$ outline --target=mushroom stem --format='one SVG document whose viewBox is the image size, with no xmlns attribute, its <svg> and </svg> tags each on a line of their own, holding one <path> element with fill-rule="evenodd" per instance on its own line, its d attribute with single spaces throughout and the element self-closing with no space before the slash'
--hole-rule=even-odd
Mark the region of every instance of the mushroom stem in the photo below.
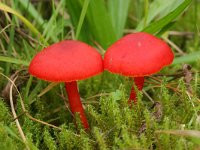
<svg viewBox="0 0 200 150">
<path fill-rule="evenodd" d="M 133 79 L 135 84 L 139 91 L 141 91 L 143 87 L 144 83 L 144 77 L 134 77 Z M 136 98 L 137 94 L 136 94 L 134 86 L 132 86 L 130 95 L 128 103 L 129 103 L 130 105 L 133 100 L 135 104 L 137 103 L 137 99 Z"/>
<path fill-rule="evenodd" d="M 79 113 L 80 117 L 80 119 L 84 128 L 87 129 L 89 128 L 89 126 L 86 116 L 85 116 L 83 107 L 81 102 L 80 97 L 77 86 L 77 82 L 75 81 L 71 81 L 73 82 L 66 82 L 65 85 L 66 90 L 68 97 L 68 99 L 71 111 L 73 114 L 78 113 Z"/>
</svg>

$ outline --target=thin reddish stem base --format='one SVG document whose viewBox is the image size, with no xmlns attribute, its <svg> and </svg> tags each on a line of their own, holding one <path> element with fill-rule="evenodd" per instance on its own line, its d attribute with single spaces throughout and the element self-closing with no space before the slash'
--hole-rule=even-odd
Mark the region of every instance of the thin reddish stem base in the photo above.
<svg viewBox="0 0 200 150">
<path fill-rule="evenodd" d="M 143 88 L 144 82 L 144 77 L 137 77 L 133 78 L 134 82 L 140 92 Z M 137 98 L 136 97 L 137 95 L 135 91 L 134 86 L 132 86 L 130 95 L 128 103 L 131 105 L 131 104 L 133 100 L 136 105 L 137 102 Z"/>
<path fill-rule="evenodd" d="M 80 97 L 78 90 L 76 81 L 71 81 L 73 82 L 66 82 L 65 85 L 66 90 L 68 97 L 70 107 L 71 111 L 73 114 L 78 113 L 79 113 L 81 122 L 82 122 L 84 128 L 87 129 L 89 128 L 89 126 L 86 116 L 85 116 L 83 107 L 81 102 Z"/>
</svg>

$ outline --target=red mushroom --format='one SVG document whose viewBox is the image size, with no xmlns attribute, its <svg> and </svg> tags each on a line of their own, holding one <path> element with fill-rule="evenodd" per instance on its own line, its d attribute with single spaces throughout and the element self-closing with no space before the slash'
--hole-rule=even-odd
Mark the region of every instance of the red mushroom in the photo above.
<svg viewBox="0 0 200 150">
<path fill-rule="evenodd" d="M 128 76 L 133 77 L 136 86 L 137 86 L 138 90 L 142 90 L 144 81 L 144 76 L 148 76 L 153 74 L 161 70 L 163 67 L 168 65 L 172 63 L 174 56 L 172 51 L 168 45 L 163 41 L 150 34 L 141 32 L 137 33 L 129 34 L 119 40 L 110 47 L 108 49 L 105 54 L 104 59 L 104 68 L 109 71 L 113 73 L 121 74 L 125 76 Z M 137 102 L 136 97 L 136 93 L 134 89 L 134 87 L 132 87 L 130 96 L 129 101 L 129 103 L 133 101 L 136 103 Z"/>
<path fill-rule="evenodd" d="M 77 86 L 77 80 L 82 80 L 90 77 L 100 73 L 103 71 L 103 61 L 101 56 L 95 49 L 88 45 L 79 41 L 67 40 L 52 45 L 46 48 L 37 54 L 33 59 L 30 64 L 29 69 L 30 74 L 41 79 L 53 82 L 65 82 L 66 92 L 67 92 L 70 108 L 73 114 L 75 113 L 79 113 L 81 121 L 85 129 L 90 128 L 84 112 L 78 91 Z"/>
</svg>

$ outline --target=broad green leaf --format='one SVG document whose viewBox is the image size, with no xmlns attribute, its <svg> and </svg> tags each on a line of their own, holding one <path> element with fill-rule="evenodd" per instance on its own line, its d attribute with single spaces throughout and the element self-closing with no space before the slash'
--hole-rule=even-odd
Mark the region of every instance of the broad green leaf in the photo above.
<svg viewBox="0 0 200 150">
<path fill-rule="evenodd" d="M 140 31 L 145 28 L 144 24 L 146 24 L 147 27 L 149 24 L 150 23 L 156 18 L 158 19 L 163 17 L 170 13 L 171 12 L 179 6 L 184 0 L 172 0 L 168 1 L 167 5 L 166 6 L 166 1 L 160 0 L 154 0 L 150 5 L 149 7 L 147 16 L 140 21 L 136 29 L 138 31 Z M 147 22 L 144 23 L 144 21 L 145 21 Z"/>
<path fill-rule="evenodd" d="M 117 36 L 117 38 L 120 38 L 123 34 L 123 32 L 127 18 L 129 8 L 130 0 L 124 0 L 126 1 L 120 0 L 108 0 L 108 10 L 111 17 L 112 24 L 115 32 Z"/>
<path fill-rule="evenodd" d="M 152 23 L 144 29 L 141 31 L 146 32 L 153 34 L 159 31 L 160 30 L 175 19 L 182 13 L 183 13 L 184 10 L 191 4 L 192 0 L 186 0 L 178 6 L 175 10 L 171 12 L 167 15 L 161 19 L 157 21 Z"/>
<path fill-rule="evenodd" d="M 78 39 L 88 43 L 98 42 L 101 46 L 105 49 L 118 39 L 115 32 L 114 31 L 111 19 L 109 14 L 106 8 L 104 0 L 100 0 L 94 1 L 95 0 L 90 0 L 90 1 L 86 14 L 86 16 L 83 22 L 79 37 Z M 84 3 L 84 0 L 74 1 L 70 0 L 66 0 L 67 4 L 67 6 L 70 16 L 72 22 L 76 31 L 78 26 L 79 20 Z"/>
<path fill-rule="evenodd" d="M 89 23 L 90 29 L 91 30 L 94 37 L 95 37 L 94 41 L 95 40 L 100 43 L 100 44 L 104 49 L 108 48 L 111 44 L 117 40 L 116 31 L 115 33 L 113 27 L 112 23 L 111 18 L 107 10 L 106 9 L 105 5 L 104 0 L 91 0 L 90 3 L 87 13 L 87 19 Z"/>
</svg>

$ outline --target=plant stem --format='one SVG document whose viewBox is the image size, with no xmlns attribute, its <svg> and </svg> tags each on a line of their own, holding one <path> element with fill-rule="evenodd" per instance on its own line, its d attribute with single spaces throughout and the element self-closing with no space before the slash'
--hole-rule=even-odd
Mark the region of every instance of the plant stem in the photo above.
<svg viewBox="0 0 200 150">
<path fill-rule="evenodd" d="M 84 128 L 87 129 L 89 128 L 89 126 L 86 116 L 85 116 L 83 107 L 81 102 L 80 97 L 78 90 L 76 81 L 71 81 L 73 82 L 66 82 L 65 85 L 66 90 L 68 97 L 70 107 L 71 111 L 73 114 L 78 113 L 79 113 L 80 117 L 80 119 Z"/>
<path fill-rule="evenodd" d="M 143 87 L 144 83 L 144 77 L 137 77 L 133 78 L 135 84 L 138 90 L 141 91 Z M 137 103 L 137 99 L 136 98 L 137 94 L 136 94 L 134 86 L 132 86 L 130 95 L 129 99 L 128 103 L 129 102 L 130 105 L 133 100 L 135 104 Z"/>
</svg>

